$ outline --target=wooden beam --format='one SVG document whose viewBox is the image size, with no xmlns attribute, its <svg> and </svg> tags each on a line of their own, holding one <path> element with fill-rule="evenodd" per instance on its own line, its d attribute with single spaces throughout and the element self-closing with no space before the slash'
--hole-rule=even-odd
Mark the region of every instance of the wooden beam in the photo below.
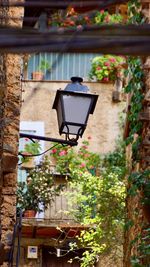
<svg viewBox="0 0 150 267">
<path fill-rule="evenodd" d="M 149 23 L 144 25 L 108 25 L 97 27 L 86 27 L 79 31 L 77 29 L 73 30 L 66 30 L 58 29 L 57 31 L 52 28 L 52 30 L 41 33 L 34 29 L 32 30 L 23 30 L 11 28 L 0 28 L 0 52 L 17 53 L 47 52 L 73 52 L 90 53 L 88 52 L 98 53 L 130 55 L 150 55 L 150 27 Z"/>
<path fill-rule="evenodd" d="M 111 5 L 114 5 L 129 2 L 126 0 L 106 0 L 108 1 L 103 0 L 91 1 L 84 0 L 69 1 L 71 0 L 59 1 L 49 0 L 41 1 L 35 0 L 37 1 L 23 1 L 25 2 L 13 1 L 13 0 L 8 2 L 4 1 L 1 0 L 2 4 L 0 4 L 4 7 L 10 6 L 13 7 L 46 7 L 62 9 L 62 8 L 66 8 L 71 5 L 73 7 L 80 7 L 84 8 L 89 7 L 93 8 L 97 7 L 98 8 L 103 7 L 107 7 Z"/>
</svg>

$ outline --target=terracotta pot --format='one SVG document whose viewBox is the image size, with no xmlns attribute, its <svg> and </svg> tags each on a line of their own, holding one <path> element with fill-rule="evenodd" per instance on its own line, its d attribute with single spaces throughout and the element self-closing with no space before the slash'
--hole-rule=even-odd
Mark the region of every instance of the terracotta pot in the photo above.
<svg viewBox="0 0 150 267">
<path fill-rule="evenodd" d="M 24 211 L 24 217 L 27 218 L 34 218 L 36 214 L 36 211 L 34 210 L 28 210 Z"/>
<path fill-rule="evenodd" d="M 32 157 L 28 157 L 28 161 L 27 162 L 23 162 L 21 166 L 22 169 L 31 169 L 35 167 L 34 158 Z"/>
<path fill-rule="evenodd" d="M 32 72 L 32 79 L 35 80 L 43 80 L 44 75 L 43 72 Z"/>
</svg>

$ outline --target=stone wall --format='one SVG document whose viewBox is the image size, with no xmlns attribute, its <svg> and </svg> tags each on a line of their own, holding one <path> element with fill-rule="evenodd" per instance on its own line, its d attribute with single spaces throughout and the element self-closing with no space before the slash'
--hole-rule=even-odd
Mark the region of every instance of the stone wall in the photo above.
<svg viewBox="0 0 150 267">
<path fill-rule="evenodd" d="M 82 139 L 80 139 L 79 144 L 81 144 L 81 141 L 89 136 L 92 137 L 90 149 L 95 152 L 106 153 L 113 150 L 115 146 L 115 140 L 118 136 L 120 132 L 118 119 L 120 114 L 124 107 L 124 102 L 114 103 L 112 100 L 112 94 L 114 90 L 113 84 L 93 83 L 85 83 L 90 88 L 92 93 L 96 92 L 99 96 L 95 111 L 93 115 L 90 115 L 87 127 L 84 134 Z M 24 101 L 21 110 L 21 121 L 44 121 L 45 129 L 45 136 L 48 136 L 56 138 L 60 138 L 58 131 L 57 118 L 56 111 L 52 109 L 53 102 L 55 97 L 56 91 L 58 88 L 64 89 L 68 82 L 45 82 L 23 82 L 22 86 L 25 91 L 22 96 Z"/>
<path fill-rule="evenodd" d="M 1 236 L 1 240 L 5 245 L 5 252 L 9 251 L 11 243 L 13 227 L 15 222 L 16 214 L 16 182 L 17 178 L 18 146 L 19 119 L 20 113 L 20 97 L 21 93 L 20 76 L 20 63 L 21 57 L 16 55 L 0 55 L 0 79 L 1 83 L 0 85 L 1 89 L 0 100 L 1 107 L 0 108 L 1 132 L 0 154 L 1 158 L 0 165 L 0 174 L 1 196 L 0 202 Z M 21 27 L 22 23 L 21 20 L 17 20 L 9 19 L 9 17 L 23 16 L 23 8 L 1 8 L 0 11 L 1 14 L 5 13 L 6 19 L 3 24 L 1 20 L 1 24 Z M 4 266 L 8 265 L 4 263 Z"/>
</svg>

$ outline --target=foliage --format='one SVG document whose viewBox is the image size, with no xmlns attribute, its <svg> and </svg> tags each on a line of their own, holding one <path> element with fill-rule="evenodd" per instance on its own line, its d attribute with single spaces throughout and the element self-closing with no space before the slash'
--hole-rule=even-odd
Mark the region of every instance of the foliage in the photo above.
<svg viewBox="0 0 150 267">
<path fill-rule="evenodd" d="M 139 120 L 139 115 L 142 110 L 142 104 L 144 96 L 143 92 L 144 82 L 143 84 L 144 73 L 142 67 L 142 62 L 140 58 L 128 57 L 128 69 L 125 74 L 128 76 L 129 82 L 125 89 L 125 93 L 130 93 L 131 97 L 130 109 L 128 117 L 128 120 L 130 124 L 129 135 L 126 141 L 126 144 L 132 144 L 132 156 L 133 168 L 140 159 L 139 149 L 141 145 L 142 138 L 141 137 L 142 124 Z M 128 195 L 132 197 L 139 195 L 143 205 L 149 204 L 150 196 L 150 170 L 144 170 L 146 171 L 140 170 L 142 171 L 131 173 L 128 178 L 129 184 Z M 150 235 L 149 229 L 143 229 L 142 224 L 141 227 L 142 231 L 135 236 L 135 239 L 131 241 L 131 247 L 135 246 L 134 250 L 132 250 L 136 252 L 131 256 L 131 265 L 134 267 L 140 267 L 149 266 L 144 264 L 146 264 L 150 254 L 149 243 Z M 140 1 L 136 0 L 130 0 L 128 4 L 128 11 L 129 19 L 128 23 L 133 24 L 140 24 L 146 21 L 145 20 L 141 12 L 141 5 Z M 134 220 L 130 225 L 134 227 Z M 129 225 L 129 221 L 125 223 Z M 147 233 L 143 236 L 142 235 L 143 233 Z"/>
<path fill-rule="evenodd" d="M 63 174 L 70 173 L 70 171 L 72 168 L 76 168 L 84 170 L 95 170 L 98 166 L 100 162 L 100 159 L 98 154 L 94 153 L 89 151 L 89 144 L 90 136 L 88 140 L 82 142 L 82 145 L 78 151 L 71 147 L 66 146 L 62 147 L 62 145 L 58 144 L 56 148 L 54 148 L 51 152 L 51 158 L 54 158 L 56 161 L 56 171 L 57 171 Z"/>
<path fill-rule="evenodd" d="M 123 65 L 125 62 L 125 58 L 121 56 L 108 55 L 104 55 L 102 56 L 97 56 L 92 60 L 90 73 L 89 74 L 90 79 L 95 79 L 98 81 L 105 81 L 103 82 L 115 81 L 117 77 L 120 79 L 123 73 L 123 67 L 120 65 Z"/>
<path fill-rule="evenodd" d="M 38 67 L 37 65 L 37 71 L 38 71 L 44 72 L 46 69 L 47 71 L 51 69 L 51 67 L 48 61 L 43 58 L 40 60 Z"/>
<path fill-rule="evenodd" d="M 145 18 L 144 18 L 142 13 L 141 10 L 142 10 L 141 7 L 141 2 L 138 0 L 130 0 L 128 3 L 128 23 L 131 24 L 140 24 L 145 22 Z"/>
<path fill-rule="evenodd" d="M 28 143 L 26 143 L 24 149 L 24 151 L 29 153 L 33 155 L 40 153 L 41 147 L 40 143 L 36 141 Z"/>
<path fill-rule="evenodd" d="M 133 245 L 136 244 L 137 246 L 137 250 L 140 256 L 139 257 L 134 255 L 131 258 L 131 263 L 133 267 L 142 267 L 149 266 L 149 262 L 150 248 L 149 242 L 150 238 L 150 227 L 143 229 L 143 235 L 139 234 L 135 239 L 135 240 L 132 241 Z M 141 260 L 143 260 L 143 259 L 147 261 L 143 264 L 141 264 Z M 148 262 L 147 260 L 148 257 Z"/>
<path fill-rule="evenodd" d="M 27 183 L 21 182 L 18 184 L 17 197 L 17 202 L 18 208 L 24 210 L 22 211 L 29 209 L 33 209 L 36 211 L 41 211 L 39 205 L 41 202 L 45 209 L 46 208 L 47 208 L 49 204 L 53 201 L 55 195 L 59 194 L 61 189 L 61 186 L 56 186 L 54 182 L 54 178 L 50 167 L 50 160 L 46 157 L 45 157 L 39 166 L 37 166 L 31 170 L 28 174 Z"/>
<path fill-rule="evenodd" d="M 128 195 L 133 196 L 137 195 L 138 191 L 142 191 L 143 192 L 142 203 L 145 204 L 147 203 L 148 205 L 150 202 L 150 170 L 146 170 L 142 172 L 134 172 L 129 175 L 128 179 L 130 186 L 129 190 L 128 191 Z"/>
<path fill-rule="evenodd" d="M 92 16 L 78 14 L 72 7 L 69 7 L 66 12 L 62 13 L 63 12 L 58 12 L 54 14 L 50 19 L 49 17 L 48 25 L 51 26 L 63 27 L 70 28 L 75 28 L 80 29 L 84 26 L 98 25 L 105 24 L 122 23 L 123 19 L 123 17 L 119 14 L 109 14 L 109 12 L 108 11 L 100 10 L 102 11 L 97 11 L 94 16 L 90 17 Z"/>
<path fill-rule="evenodd" d="M 126 142 L 127 146 L 130 142 L 132 144 L 133 156 L 134 159 L 137 159 L 138 155 L 137 152 L 139 148 L 139 145 L 141 141 L 140 134 L 142 126 L 142 124 L 139 120 L 139 113 L 141 112 L 142 108 L 142 102 L 144 97 L 143 94 L 143 78 L 144 74 L 143 73 L 141 60 L 140 58 L 136 58 L 130 57 L 128 60 L 128 69 L 125 74 L 129 76 L 129 80 L 128 84 L 125 88 L 125 92 L 128 93 L 132 93 L 132 95 L 130 105 L 130 111 L 128 117 L 128 119 L 130 123 L 129 135 L 127 139 L 126 138 Z M 134 137 L 136 133 L 140 136 L 136 139 Z"/>
<path fill-rule="evenodd" d="M 123 142 L 120 138 L 119 138 L 116 143 L 116 149 L 114 151 L 109 153 L 105 155 L 103 159 L 103 163 L 101 167 L 102 171 L 107 174 L 108 173 L 113 172 L 117 174 L 120 180 L 124 179 L 125 176 L 127 171 L 126 164 L 125 146 L 124 140 Z"/>
<path fill-rule="evenodd" d="M 49 18 L 48 24 L 49 26 L 66 27 L 73 28 L 77 27 L 77 28 L 83 25 L 90 25 L 94 23 L 94 20 L 92 19 L 90 19 L 90 17 L 86 15 L 86 16 L 79 15 L 74 9 L 75 8 L 69 7 L 66 12 L 62 14 L 62 12 L 58 12 L 54 14 L 51 18 Z"/>
<path fill-rule="evenodd" d="M 67 193 L 71 208 L 71 213 L 74 217 L 74 219 L 84 225 L 89 226 L 88 230 L 83 230 L 78 238 L 81 247 L 87 248 L 86 249 L 81 258 L 81 267 L 88 267 L 93 265 L 98 257 L 118 248 L 122 245 L 122 234 L 124 221 L 125 193 L 125 185 L 123 179 L 125 172 L 125 161 L 124 150 L 117 148 L 116 150 L 105 157 L 101 162 L 100 173 L 101 173 L 100 177 L 92 175 L 88 170 L 76 168 L 75 165 L 70 168 L 72 178 L 70 181 L 71 192 Z"/>
<path fill-rule="evenodd" d="M 107 11 L 102 10 L 98 11 L 97 10 L 95 17 L 94 16 L 94 21 L 96 25 L 107 24 L 116 24 L 121 23 L 123 22 L 123 18 L 121 14 L 117 13 L 119 14 L 111 14 Z"/>
<path fill-rule="evenodd" d="M 37 141 L 33 141 L 35 142 L 31 141 L 29 143 L 29 139 L 27 138 L 25 139 L 27 142 L 24 147 L 23 152 L 22 150 L 19 154 L 22 156 L 21 161 L 22 163 L 26 163 L 29 162 L 32 157 L 33 154 L 33 156 L 39 154 L 41 150 L 41 146 L 39 142 Z"/>
</svg>

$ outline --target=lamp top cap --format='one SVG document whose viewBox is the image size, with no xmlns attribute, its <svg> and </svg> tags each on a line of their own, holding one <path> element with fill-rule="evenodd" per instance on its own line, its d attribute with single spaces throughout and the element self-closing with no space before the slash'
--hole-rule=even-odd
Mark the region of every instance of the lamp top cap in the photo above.
<svg viewBox="0 0 150 267">
<path fill-rule="evenodd" d="M 79 83 L 83 82 L 83 78 L 75 76 L 73 76 L 72 78 L 71 76 L 71 81 L 74 82 L 79 82 Z"/>
</svg>

